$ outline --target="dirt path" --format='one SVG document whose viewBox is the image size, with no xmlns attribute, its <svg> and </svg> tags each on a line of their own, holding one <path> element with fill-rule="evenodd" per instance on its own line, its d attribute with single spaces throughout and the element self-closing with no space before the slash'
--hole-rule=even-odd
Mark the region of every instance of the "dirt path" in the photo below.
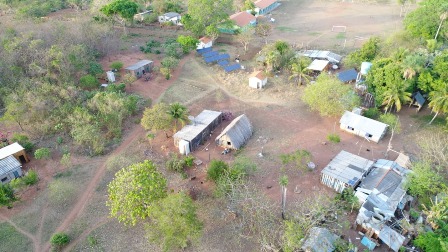
<svg viewBox="0 0 448 252">
<path fill-rule="evenodd" d="M 94 230 L 111 221 L 111 219 L 107 217 L 103 217 L 97 222 L 89 228 L 85 230 L 74 240 L 70 242 L 68 246 L 63 249 L 63 251 L 71 251 L 78 243 L 82 241 Z"/>
<path fill-rule="evenodd" d="M 10 224 L 12 226 L 19 232 L 27 237 L 32 241 L 33 245 L 34 251 L 39 251 L 40 242 L 38 240 L 35 236 L 17 226 L 16 224 L 6 217 L 0 213 L 0 220 L 3 220 Z"/>
</svg>

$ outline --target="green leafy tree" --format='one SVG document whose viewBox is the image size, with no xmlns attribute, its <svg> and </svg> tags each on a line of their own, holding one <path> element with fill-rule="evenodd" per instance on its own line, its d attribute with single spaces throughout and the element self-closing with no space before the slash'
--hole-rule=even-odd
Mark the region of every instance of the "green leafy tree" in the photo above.
<svg viewBox="0 0 448 252">
<path fill-rule="evenodd" d="M 70 238 L 67 234 L 63 233 L 57 233 L 53 234 L 50 240 L 51 245 L 57 247 L 55 248 L 60 249 L 64 246 L 70 242 Z"/>
<path fill-rule="evenodd" d="M 402 104 L 412 101 L 411 94 L 412 93 L 406 92 L 406 87 L 404 86 L 404 82 L 400 82 L 398 83 L 392 84 L 387 86 L 387 88 L 383 93 L 383 101 L 382 105 L 385 106 L 384 109 L 387 113 L 388 109 L 390 112 L 394 107 L 398 113 L 401 110 Z"/>
<path fill-rule="evenodd" d="M 399 120 L 398 116 L 395 115 L 390 113 L 388 113 L 380 115 L 378 120 L 388 125 L 389 125 L 388 130 L 389 131 L 393 130 L 395 134 L 396 133 L 400 133 L 401 131 L 401 124 Z"/>
<path fill-rule="evenodd" d="M 448 30 L 448 26 L 442 26 L 444 20 L 442 15 L 447 9 L 447 5 L 446 1 L 442 0 L 425 0 L 420 2 L 420 6 L 405 17 L 404 22 L 405 29 L 413 35 L 413 36 L 425 39 L 432 39 L 436 37 L 437 31 L 446 39 L 446 33 Z"/>
<path fill-rule="evenodd" d="M 168 138 L 167 132 L 165 131 L 171 127 L 173 120 L 173 119 L 167 112 L 169 109 L 169 105 L 168 105 L 164 103 L 157 103 L 159 104 L 155 104 L 152 108 L 146 108 L 144 111 L 143 116 L 141 120 L 141 126 L 146 130 L 153 130 L 155 131 L 160 130 L 164 130 L 167 137 Z"/>
<path fill-rule="evenodd" d="M 435 113 L 434 117 L 432 119 L 429 123 L 430 124 L 432 123 L 439 113 L 448 113 L 448 85 L 447 83 L 443 83 L 438 89 L 431 92 L 430 91 L 429 97 L 430 101 L 429 106 Z"/>
<path fill-rule="evenodd" d="M 124 32 L 126 35 L 126 21 L 131 22 L 132 22 L 134 15 L 137 14 L 138 10 L 138 6 L 135 2 L 128 0 L 114 0 L 114 1 L 102 7 L 100 10 L 103 14 L 109 17 L 113 17 L 117 19 L 123 26 Z"/>
<path fill-rule="evenodd" d="M 0 206 L 6 206 L 10 207 L 12 202 L 16 200 L 16 199 L 14 196 L 14 191 L 10 184 L 0 184 Z"/>
<path fill-rule="evenodd" d="M 90 149 L 88 150 L 92 149 L 91 154 L 101 154 L 104 150 L 105 141 L 101 133 L 101 129 L 98 120 L 92 115 L 89 112 L 86 108 L 78 107 L 68 116 L 67 121 L 71 126 L 70 133 L 76 144 L 86 146 Z"/>
<path fill-rule="evenodd" d="M 109 66 L 111 69 L 120 70 L 124 65 L 124 63 L 120 61 L 116 61 L 112 62 Z"/>
<path fill-rule="evenodd" d="M 161 245 L 163 251 L 169 251 L 179 248 L 184 249 L 192 242 L 197 242 L 202 233 L 202 224 L 199 220 L 196 214 L 196 207 L 191 199 L 183 192 L 172 194 L 161 200 L 156 204 L 154 204 L 150 211 L 150 223 L 146 225 L 146 231 L 150 241 Z"/>
<path fill-rule="evenodd" d="M 89 90 L 93 89 L 98 88 L 100 83 L 98 79 L 95 76 L 89 74 L 82 76 L 79 80 L 79 84 L 81 88 Z"/>
<path fill-rule="evenodd" d="M 376 57 L 380 50 L 380 42 L 381 42 L 380 38 L 376 37 L 371 37 L 367 42 L 363 44 L 361 48 L 351 53 L 345 58 L 344 63 L 347 67 L 358 67 L 363 62 L 369 62 L 373 61 L 375 57 Z"/>
<path fill-rule="evenodd" d="M 30 141 L 28 136 L 23 134 L 14 133 L 12 137 L 11 136 L 11 141 L 14 142 L 18 142 L 27 152 L 31 152 L 33 150 L 34 146 L 34 144 Z"/>
<path fill-rule="evenodd" d="M 94 61 L 90 61 L 88 67 L 87 72 L 91 75 L 97 77 L 99 75 L 104 73 L 104 71 L 101 64 L 98 63 Z"/>
<path fill-rule="evenodd" d="M 182 22 L 185 28 L 190 31 L 197 36 L 203 35 L 206 30 L 208 26 L 215 26 L 229 19 L 229 13 L 232 13 L 233 9 L 233 0 L 223 0 L 219 1 L 211 0 L 188 0 L 187 5 L 188 10 L 188 14 L 182 18 Z"/>
<path fill-rule="evenodd" d="M 193 50 L 196 49 L 197 45 L 199 42 L 199 40 L 191 36 L 178 35 L 177 41 L 182 47 L 182 49 L 185 54 L 188 53 Z"/>
<path fill-rule="evenodd" d="M 334 116 L 341 115 L 346 110 L 350 110 L 354 107 L 359 106 L 360 102 L 360 99 L 350 86 L 344 85 L 338 80 L 333 77 L 323 73 L 318 78 L 314 84 L 306 87 L 302 96 L 302 100 L 309 105 L 312 110 L 316 110 L 323 116 Z"/>
<path fill-rule="evenodd" d="M 217 25 L 210 25 L 206 27 L 205 31 L 205 35 L 211 38 L 213 42 L 215 40 L 219 37 L 220 32 L 218 28 L 217 29 Z"/>
<path fill-rule="evenodd" d="M 304 57 L 299 57 L 292 61 L 290 68 L 290 73 L 289 80 L 295 80 L 295 82 L 299 85 L 305 84 L 309 82 L 310 80 L 310 75 L 311 71 L 308 67 L 312 61 L 308 58 Z"/>
<path fill-rule="evenodd" d="M 446 187 L 445 182 L 443 178 L 439 173 L 432 169 L 430 164 L 426 163 L 413 163 L 412 167 L 413 173 L 408 174 L 408 179 L 406 185 L 406 187 L 409 191 L 411 195 L 422 197 L 422 201 L 427 203 L 430 197 L 442 191 Z"/>
<path fill-rule="evenodd" d="M 217 181 L 222 177 L 225 172 L 229 168 L 228 164 L 221 160 L 212 160 L 209 165 L 209 169 L 207 171 L 207 178 L 212 180 L 216 182 Z"/>
<path fill-rule="evenodd" d="M 166 197 L 167 182 L 165 178 L 157 169 L 152 161 L 147 160 L 141 163 L 134 164 L 117 172 L 114 179 L 108 184 L 108 194 L 109 198 L 107 204 L 110 208 L 110 213 L 112 217 L 116 217 L 119 221 L 125 224 L 134 226 L 138 220 L 148 218 L 152 213 L 152 209 L 156 204 L 157 201 Z"/>
<path fill-rule="evenodd" d="M 40 148 L 35 151 L 34 155 L 36 159 L 49 159 L 51 157 L 51 153 L 49 149 L 47 148 Z"/>
<path fill-rule="evenodd" d="M 161 62 L 161 66 L 160 70 L 163 75 L 165 75 L 166 79 L 169 79 L 171 75 L 171 70 L 175 68 L 179 64 L 179 60 L 177 58 L 173 57 L 165 57 Z"/>
<path fill-rule="evenodd" d="M 280 70 L 286 67 L 287 68 L 289 67 L 296 55 L 296 54 L 292 49 L 287 42 L 279 40 L 272 44 L 266 45 L 262 50 L 268 69 L 273 70 Z"/>
<path fill-rule="evenodd" d="M 172 119 L 175 123 L 174 129 L 178 129 L 177 128 L 179 121 L 183 127 L 188 121 L 188 109 L 183 105 L 177 102 L 176 103 L 170 104 L 167 112 L 168 114 Z"/>
</svg>

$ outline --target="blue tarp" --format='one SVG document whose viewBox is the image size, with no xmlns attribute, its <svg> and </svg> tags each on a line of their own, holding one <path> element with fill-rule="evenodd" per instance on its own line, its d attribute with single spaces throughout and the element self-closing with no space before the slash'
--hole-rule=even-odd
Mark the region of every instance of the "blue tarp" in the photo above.
<svg viewBox="0 0 448 252">
<path fill-rule="evenodd" d="M 368 238 L 365 236 L 364 236 L 361 241 L 361 245 L 362 244 L 368 248 L 369 250 L 373 250 L 375 248 L 376 244 Z"/>
<path fill-rule="evenodd" d="M 201 54 L 212 51 L 212 47 L 207 47 L 209 48 L 197 49 L 197 51 L 200 55 Z"/>
<path fill-rule="evenodd" d="M 209 63 L 222 60 L 224 59 L 228 59 L 230 58 L 229 54 L 220 54 L 215 56 L 209 57 L 204 59 L 206 63 Z"/>
<path fill-rule="evenodd" d="M 210 51 L 205 53 L 204 53 L 201 55 L 205 58 L 206 58 L 217 55 L 220 53 L 217 51 Z"/>
<path fill-rule="evenodd" d="M 227 60 L 221 60 L 223 61 L 219 61 L 218 64 L 219 65 L 223 67 L 227 66 L 229 63 Z"/>
<path fill-rule="evenodd" d="M 241 65 L 237 63 L 238 64 L 232 64 L 234 65 L 227 66 L 224 68 L 226 72 L 229 72 L 240 69 L 241 67 Z"/>
<path fill-rule="evenodd" d="M 338 79 L 343 82 L 348 82 L 356 80 L 358 73 L 355 69 L 351 69 L 338 73 Z"/>
</svg>

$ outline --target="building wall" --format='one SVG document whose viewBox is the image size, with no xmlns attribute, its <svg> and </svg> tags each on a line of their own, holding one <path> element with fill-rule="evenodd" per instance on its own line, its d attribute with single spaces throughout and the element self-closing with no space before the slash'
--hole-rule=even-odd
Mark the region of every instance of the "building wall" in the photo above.
<svg viewBox="0 0 448 252">
<path fill-rule="evenodd" d="M 348 185 L 332 177 L 325 174 L 321 174 L 321 183 L 335 190 L 340 193 L 342 193 L 342 192 Z"/>
<path fill-rule="evenodd" d="M 266 78 L 263 80 L 257 79 L 259 78 L 252 77 L 250 78 L 249 79 L 249 86 L 253 88 L 261 88 L 265 86 L 267 82 L 267 78 Z"/>
<path fill-rule="evenodd" d="M 149 73 L 150 72 L 152 68 L 152 64 L 150 64 L 152 63 L 148 64 L 133 71 L 129 70 L 128 69 L 128 73 L 131 72 L 133 72 L 137 78 L 141 78 L 143 75 L 143 71 L 144 69 L 145 73 Z"/>
<path fill-rule="evenodd" d="M 6 174 L 0 175 L 0 182 L 3 184 L 9 183 L 12 180 L 16 178 L 16 175 L 15 176 L 14 172 L 17 172 L 18 176 L 17 177 L 21 177 L 23 175 L 22 171 L 20 167 L 17 167 L 16 169 Z"/>
<path fill-rule="evenodd" d="M 364 138 L 366 135 L 368 133 L 355 128 L 353 128 L 353 130 L 348 127 L 350 127 L 349 125 L 341 124 L 340 123 L 340 128 L 345 131 L 362 137 Z M 368 138 L 370 140 L 374 142 L 378 143 L 384 135 L 385 134 L 385 130 L 381 136 L 372 135 L 372 137 Z"/>
<path fill-rule="evenodd" d="M 207 43 L 206 44 L 202 42 L 199 42 L 197 49 L 202 49 L 212 47 L 212 43 L 214 42 L 211 41 Z"/>
<path fill-rule="evenodd" d="M 30 161 L 29 158 L 26 153 L 25 150 L 22 150 L 12 155 L 19 161 L 19 162 L 23 164 L 24 163 L 26 163 Z"/>
<path fill-rule="evenodd" d="M 257 8 L 256 11 L 257 11 L 259 15 L 263 15 L 268 13 L 275 9 L 276 8 L 280 5 L 278 2 L 276 2 L 267 7 L 263 9 L 261 9 Z"/>
</svg>

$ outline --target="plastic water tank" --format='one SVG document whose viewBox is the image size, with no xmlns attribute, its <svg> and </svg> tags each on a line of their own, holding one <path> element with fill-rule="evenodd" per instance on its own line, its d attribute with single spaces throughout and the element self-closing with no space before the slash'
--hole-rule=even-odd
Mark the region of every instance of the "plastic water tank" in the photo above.
<svg viewBox="0 0 448 252">
<path fill-rule="evenodd" d="M 360 71 L 362 75 L 366 75 L 370 69 L 372 65 L 372 63 L 370 62 L 362 62 Z"/>
</svg>

